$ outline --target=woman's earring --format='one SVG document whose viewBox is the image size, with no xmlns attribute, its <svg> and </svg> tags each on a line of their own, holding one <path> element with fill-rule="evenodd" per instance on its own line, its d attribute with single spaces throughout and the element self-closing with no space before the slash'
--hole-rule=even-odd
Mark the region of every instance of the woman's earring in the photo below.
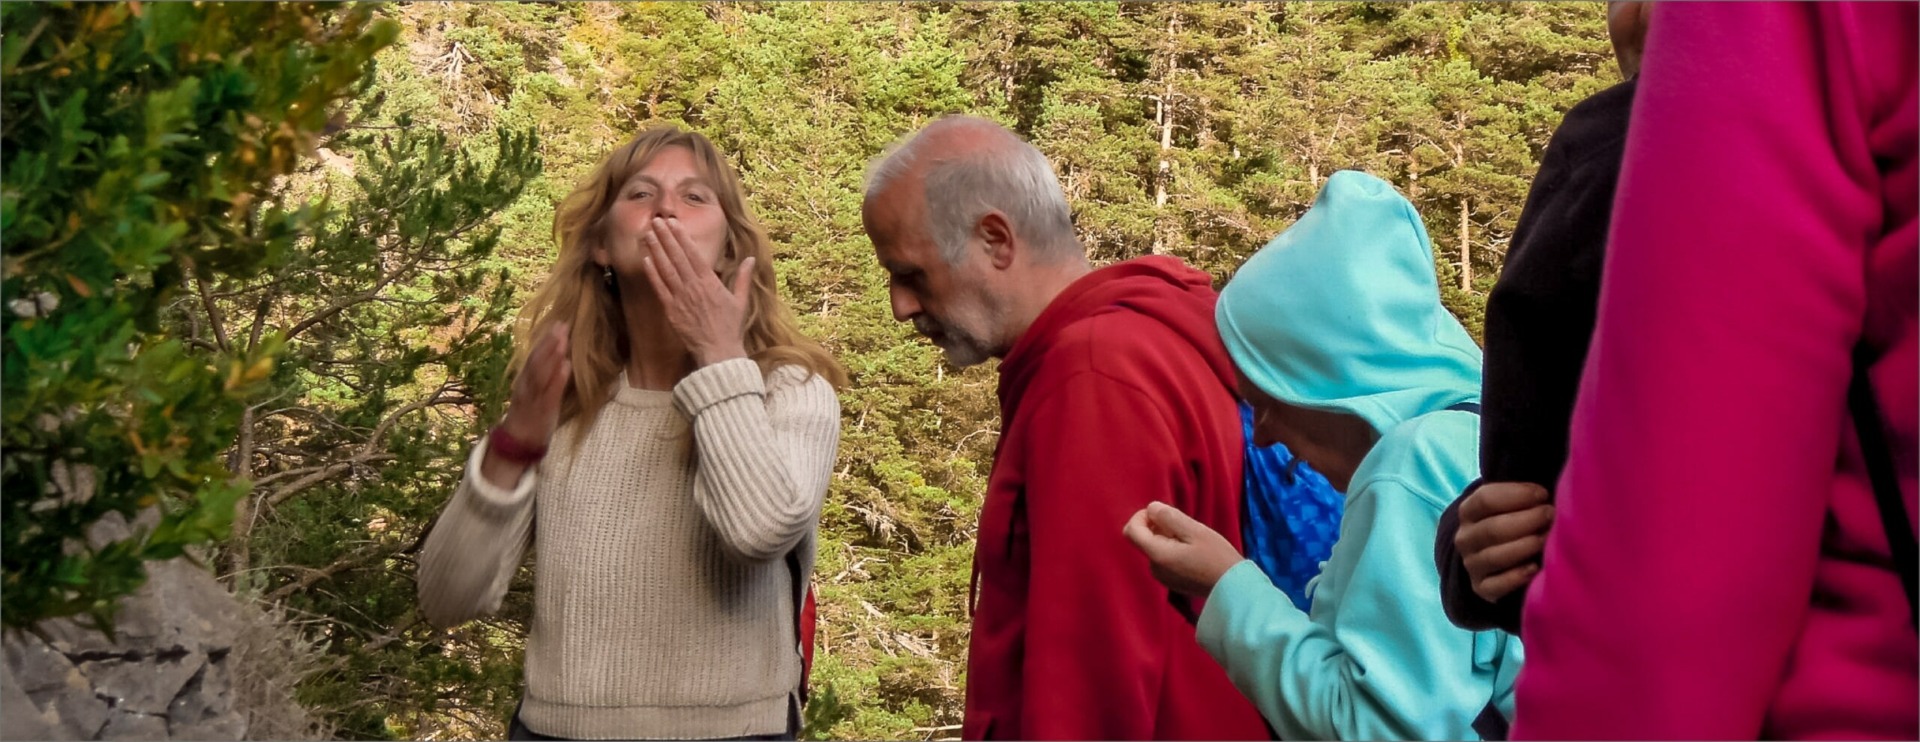
<svg viewBox="0 0 1920 742">
<path fill-rule="evenodd" d="M 603 282 L 607 287 L 611 288 L 615 287 L 615 278 L 610 266 L 603 266 Z"/>
</svg>

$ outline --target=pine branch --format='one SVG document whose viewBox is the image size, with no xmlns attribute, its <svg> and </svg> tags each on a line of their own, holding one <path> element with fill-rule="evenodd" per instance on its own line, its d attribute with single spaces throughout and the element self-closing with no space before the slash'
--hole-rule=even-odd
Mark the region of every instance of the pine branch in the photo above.
<svg viewBox="0 0 1920 742">
<path fill-rule="evenodd" d="M 444 384 L 431 395 L 394 411 L 378 423 L 358 452 L 347 460 L 321 466 L 276 473 L 261 480 L 257 485 L 261 485 L 295 476 L 301 477 L 261 499 L 266 507 L 275 507 L 305 490 L 349 471 L 355 467 L 371 463 L 398 459 L 396 455 L 379 451 L 380 447 L 388 433 L 401 418 L 414 412 L 440 405 L 469 403 L 470 399 L 462 395 L 448 395 L 457 387 L 450 383 Z"/>
<path fill-rule="evenodd" d="M 318 568 L 294 567 L 307 571 L 301 577 L 268 593 L 264 597 L 267 601 L 278 602 L 337 574 L 378 561 L 399 550 L 400 545 L 374 542 L 355 550 L 324 567 Z"/>
<path fill-rule="evenodd" d="M 225 328 L 225 321 L 210 293 L 205 281 L 198 278 L 193 279 L 219 350 L 226 351 L 231 350 L 231 344 Z"/>
<path fill-rule="evenodd" d="M 306 489 L 347 472 L 357 466 L 372 463 L 397 459 L 393 454 L 379 454 L 373 456 L 355 457 L 347 461 L 331 464 L 312 472 L 264 497 L 264 504 L 268 507 L 275 507 Z"/>
</svg>

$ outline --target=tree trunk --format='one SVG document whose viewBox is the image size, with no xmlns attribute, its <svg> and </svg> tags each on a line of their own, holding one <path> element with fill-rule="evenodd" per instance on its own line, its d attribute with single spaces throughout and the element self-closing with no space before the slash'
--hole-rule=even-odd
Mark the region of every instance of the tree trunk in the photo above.
<svg viewBox="0 0 1920 742">
<path fill-rule="evenodd" d="M 1168 199 L 1168 184 L 1171 178 L 1169 157 L 1172 143 L 1173 121 L 1172 103 L 1174 76 L 1177 69 L 1178 57 L 1169 49 L 1167 56 L 1162 93 L 1157 106 L 1156 118 L 1160 131 L 1160 156 L 1155 182 L 1155 198 L 1156 218 L 1155 238 L 1151 251 L 1155 255 L 1166 254 L 1164 207 Z M 1178 27 L 1178 16 L 1170 13 L 1167 30 L 1167 43 L 1171 44 Z"/>
<path fill-rule="evenodd" d="M 1471 290 L 1473 278 L 1473 268 L 1471 262 L 1470 237 L 1470 199 L 1463 197 L 1460 203 L 1459 228 L 1459 244 L 1461 271 L 1460 270 L 1461 289 L 1466 292 Z"/>
<path fill-rule="evenodd" d="M 1407 197 L 1409 201 L 1417 205 L 1420 191 L 1418 183 L 1420 175 L 1420 169 L 1417 157 L 1417 150 L 1410 148 L 1406 155 L 1408 164 L 1407 168 L 1408 174 Z"/>
<path fill-rule="evenodd" d="M 228 551 L 227 575 L 236 579 L 250 567 L 250 533 L 254 515 L 253 494 L 249 493 L 238 498 L 231 533 L 231 545 Z M 229 468 L 236 478 L 250 479 L 254 437 L 254 408 L 250 406 L 243 410 L 237 444 L 230 460 Z"/>
<path fill-rule="evenodd" d="M 1163 209 L 1168 199 L 1167 184 L 1170 178 L 1170 164 L 1169 155 L 1171 147 L 1172 118 L 1168 110 L 1168 99 L 1172 93 L 1172 86 L 1169 80 L 1157 108 L 1157 121 L 1160 128 L 1160 158 L 1158 162 L 1158 175 L 1156 179 L 1155 198 L 1156 209 Z"/>
</svg>

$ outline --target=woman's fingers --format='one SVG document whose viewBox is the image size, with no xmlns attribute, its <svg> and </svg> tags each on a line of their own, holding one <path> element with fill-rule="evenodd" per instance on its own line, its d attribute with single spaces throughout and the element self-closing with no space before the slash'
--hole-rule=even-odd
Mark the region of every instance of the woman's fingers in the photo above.
<svg viewBox="0 0 1920 742">
<path fill-rule="evenodd" d="M 652 222 L 652 233 L 665 254 L 676 280 L 674 285 L 676 289 L 698 285 L 703 277 L 712 277 L 711 268 L 703 274 L 695 268 L 686 248 L 688 241 L 676 220 L 655 217 Z"/>
<path fill-rule="evenodd" d="M 1473 580 L 1473 591 L 1488 603 L 1497 602 L 1517 590 L 1527 585 L 1540 569 L 1538 564 L 1526 564 L 1486 578 Z"/>
<path fill-rule="evenodd" d="M 1539 485 L 1528 482 L 1488 482 L 1476 487 L 1461 506 L 1459 515 L 1463 523 L 1481 520 L 1505 513 L 1517 511 L 1547 503 L 1549 499 L 1547 490 Z"/>
<path fill-rule="evenodd" d="M 1542 504 L 1516 512 L 1509 512 L 1472 522 L 1464 521 L 1456 535 L 1456 546 L 1464 555 L 1520 539 L 1526 536 L 1543 533 L 1549 529 L 1555 513 L 1554 506 Z"/>
<path fill-rule="evenodd" d="M 1470 575 L 1479 576 L 1493 575 L 1530 562 L 1539 557 L 1543 550 L 1545 541 L 1544 535 L 1535 534 L 1511 541 L 1501 543 L 1473 553 L 1463 555 L 1463 565 Z"/>
<path fill-rule="evenodd" d="M 675 294 L 673 290 L 668 284 L 668 279 L 664 274 L 669 270 L 662 261 L 655 260 L 656 255 L 649 255 L 642 260 L 643 271 L 653 289 L 664 305 L 671 307 Z"/>
<path fill-rule="evenodd" d="M 662 300 L 670 302 L 672 298 L 680 294 L 682 286 L 681 277 L 669 255 L 669 250 L 660 240 L 656 230 L 650 229 L 642 234 L 642 243 L 647 255 L 642 259 L 643 270 L 647 271 L 656 291 Z"/>
<path fill-rule="evenodd" d="M 571 381 L 571 361 L 563 358 L 549 382 L 546 390 L 546 402 L 556 413 L 564 400 L 564 394 Z"/>
<path fill-rule="evenodd" d="M 642 269 L 662 304 L 665 319 L 685 344 L 699 365 L 746 356 L 744 330 L 757 261 L 752 258 L 742 260 L 729 285 L 710 265 L 702 266 L 695 262 L 696 254 L 688 248 L 689 240 L 676 219 L 652 218 L 641 234 L 647 255 L 642 259 Z"/>
<path fill-rule="evenodd" d="M 532 390 L 544 389 L 555 354 L 554 347 L 559 340 L 560 325 L 551 326 L 538 339 L 520 373 Z"/>
<path fill-rule="evenodd" d="M 749 301 L 749 293 L 752 282 L 752 272 L 756 261 L 755 257 L 749 257 L 742 261 L 737 270 L 733 281 L 732 294 L 736 301 L 743 306 Z"/>
<path fill-rule="evenodd" d="M 571 382 L 570 343 L 570 326 L 563 321 L 548 328 L 539 338 L 513 383 L 512 396 L 504 422 L 518 438 L 546 440 L 557 423 L 565 392 Z"/>
<path fill-rule="evenodd" d="M 551 350 L 546 388 L 556 404 L 570 381 L 570 329 L 565 322 L 556 324 L 555 337 L 556 341 Z"/>
</svg>

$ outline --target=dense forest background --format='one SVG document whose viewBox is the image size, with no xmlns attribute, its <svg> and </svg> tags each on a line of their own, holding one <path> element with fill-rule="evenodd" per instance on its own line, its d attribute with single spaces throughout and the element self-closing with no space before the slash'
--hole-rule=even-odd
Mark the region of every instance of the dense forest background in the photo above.
<svg viewBox="0 0 1920 742">
<path fill-rule="evenodd" d="M 345 738 L 498 738 L 518 696 L 529 570 L 496 618 L 435 633 L 415 613 L 413 559 L 421 535 L 452 491 L 469 443 L 503 411 L 511 317 L 553 260 L 552 207 L 605 153 L 651 122 L 672 122 L 704 132 L 732 157 L 775 244 L 782 289 L 804 325 L 848 366 L 840 463 L 822 520 L 819 635 L 808 738 L 936 738 L 956 736 L 968 629 L 964 605 L 974 525 L 997 431 L 993 364 L 956 373 L 889 313 L 884 283 L 859 224 L 862 168 L 893 139 L 944 113 L 966 112 L 1006 122 L 1051 156 L 1073 206 L 1081 238 L 1098 264 L 1149 254 L 1174 254 L 1225 280 L 1245 257 L 1300 215 L 1333 170 L 1359 168 L 1393 181 L 1418 207 L 1434 240 L 1445 302 L 1477 336 L 1484 301 L 1548 136 L 1571 104 L 1618 80 L 1599 3 L 482 3 L 392 4 L 353 25 L 334 19 L 319 44 L 354 44 L 373 59 L 340 57 L 365 77 L 333 79 L 327 113 L 301 124 L 281 105 L 220 120 L 233 141 L 198 139 L 204 165 L 253 146 L 281 170 L 251 174 L 258 189 L 212 195 L 242 226 L 170 238 L 203 240 L 200 264 L 168 269 L 166 240 L 154 243 L 153 316 L 137 337 L 164 339 L 187 367 L 221 375 L 236 403 L 195 449 L 244 488 L 179 490 L 159 501 L 232 503 L 235 515 L 179 520 L 218 527 L 220 540 L 199 555 L 241 594 L 285 606 L 321 652 L 300 696 Z M 127 266 L 37 280 L 9 215 L 8 301 L 45 292 L 75 306 L 130 280 Z M 9 85 L 56 73 L 14 50 L 34 20 L 20 10 L 6 27 Z M 10 345 L 59 315 L 44 303 L 9 313 Z M 185 4 L 122 17 L 117 23 L 211 24 Z M 218 46 L 269 43 L 231 30 L 203 38 L 190 62 L 221 58 Z M 76 38 L 112 32 L 76 21 L 48 27 Z M 30 214 L 18 180 L 8 172 L 10 214 Z M 222 245 L 265 258 L 220 262 Z M 8 412 L 9 444 L 31 420 Z M 9 395 L 27 371 L 9 355 Z M 48 613 L 88 611 L 47 599 Z"/>
</svg>

